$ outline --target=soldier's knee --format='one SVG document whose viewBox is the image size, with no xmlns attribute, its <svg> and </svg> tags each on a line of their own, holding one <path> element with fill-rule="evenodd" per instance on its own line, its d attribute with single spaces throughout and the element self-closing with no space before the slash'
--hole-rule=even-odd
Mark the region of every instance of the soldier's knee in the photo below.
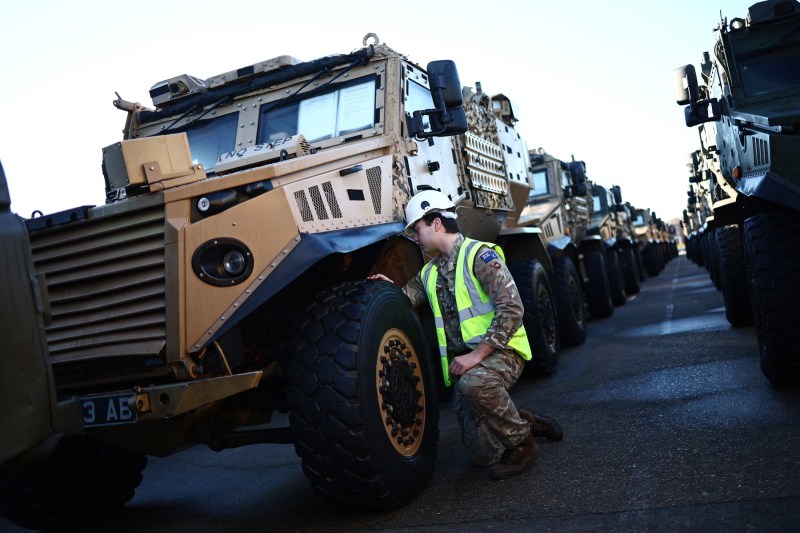
<svg viewBox="0 0 800 533">
<path fill-rule="evenodd" d="M 468 401 L 472 402 L 480 396 L 482 385 L 481 381 L 472 376 L 465 374 L 456 382 L 459 394 Z"/>
</svg>

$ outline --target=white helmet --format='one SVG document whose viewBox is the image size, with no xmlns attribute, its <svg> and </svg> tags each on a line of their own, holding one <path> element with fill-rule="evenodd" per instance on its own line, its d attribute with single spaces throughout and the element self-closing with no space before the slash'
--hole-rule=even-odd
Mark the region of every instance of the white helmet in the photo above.
<svg viewBox="0 0 800 533">
<path fill-rule="evenodd" d="M 444 217 L 449 218 L 456 218 L 456 214 L 446 210 L 455 208 L 454 203 L 444 193 L 434 190 L 426 190 L 416 193 L 410 200 L 405 210 L 405 219 L 407 223 L 405 230 L 408 233 L 410 227 L 418 221 L 430 210 L 441 212 Z"/>
</svg>

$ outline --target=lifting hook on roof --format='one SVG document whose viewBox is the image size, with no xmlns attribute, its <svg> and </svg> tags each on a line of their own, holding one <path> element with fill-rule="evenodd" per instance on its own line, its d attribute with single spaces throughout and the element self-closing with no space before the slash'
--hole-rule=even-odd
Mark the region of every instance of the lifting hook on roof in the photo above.
<svg viewBox="0 0 800 533">
<path fill-rule="evenodd" d="M 365 48 L 368 44 L 368 40 L 371 38 L 375 42 L 371 43 L 374 47 L 380 44 L 380 41 L 376 33 L 369 33 L 364 36 L 362 43 Z"/>
</svg>

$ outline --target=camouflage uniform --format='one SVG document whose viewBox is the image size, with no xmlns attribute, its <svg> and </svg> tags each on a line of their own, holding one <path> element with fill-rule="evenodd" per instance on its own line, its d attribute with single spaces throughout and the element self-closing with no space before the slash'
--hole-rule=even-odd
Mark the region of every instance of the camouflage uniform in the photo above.
<svg viewBox="0 0 800 533">
<path fill-rule="evenodd" d="M 494 351 L 481 362 L 455 381 L 453 408 L 457 415 L 464 442 L 474 463 L 478 465 L 490 465 L 499 461 L 504 450 L 516 447 L 529 433 L 528 423 L 521 418 L 507 391 L 517 380 L 523 369 L 525 361 L 512 349 L 507 347 L 509 340 L 521 325 L 524 309 L 513 278 L 501 258 L 490 248 L 482 247 L 475 257 L 473 270 L 483 289 L 494 303 L 495 315 L 489 328 L 480 342 L 493 346 Z M 464 239 L 463 235 L 458 235 L 450 258 L 434 257 L 439 272 L 436 289 L 444 321 L 448 353 L 460 355 L 471 351 L 462 338 L 455 299 L 455 262 Z M 415 308 L 427 301 L 427 294 L 419 273 L 402 288 Z"/>
</svg>

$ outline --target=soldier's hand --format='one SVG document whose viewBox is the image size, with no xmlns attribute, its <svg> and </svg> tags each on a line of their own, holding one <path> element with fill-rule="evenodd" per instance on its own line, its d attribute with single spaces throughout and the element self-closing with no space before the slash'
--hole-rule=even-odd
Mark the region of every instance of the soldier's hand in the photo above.
<svg viewBox="0 0 800 533">
<path fill-rule="evenodd" d="M 389 282 L 394 284 L 393 280 L 384 275 L 379 273 L 380 274 L 375 274 L 367 277 L 366 279 L 369 280 L 380 280 Z"/>
<path fill-rule="evenodd" d="M 484 358 L 478 356 L 474 351 L 467 354 L 455 357 L 451 362 L 449 368 L 450 375 L 461 376 L 466 372 L 478 364 Z"/>
</svg>

